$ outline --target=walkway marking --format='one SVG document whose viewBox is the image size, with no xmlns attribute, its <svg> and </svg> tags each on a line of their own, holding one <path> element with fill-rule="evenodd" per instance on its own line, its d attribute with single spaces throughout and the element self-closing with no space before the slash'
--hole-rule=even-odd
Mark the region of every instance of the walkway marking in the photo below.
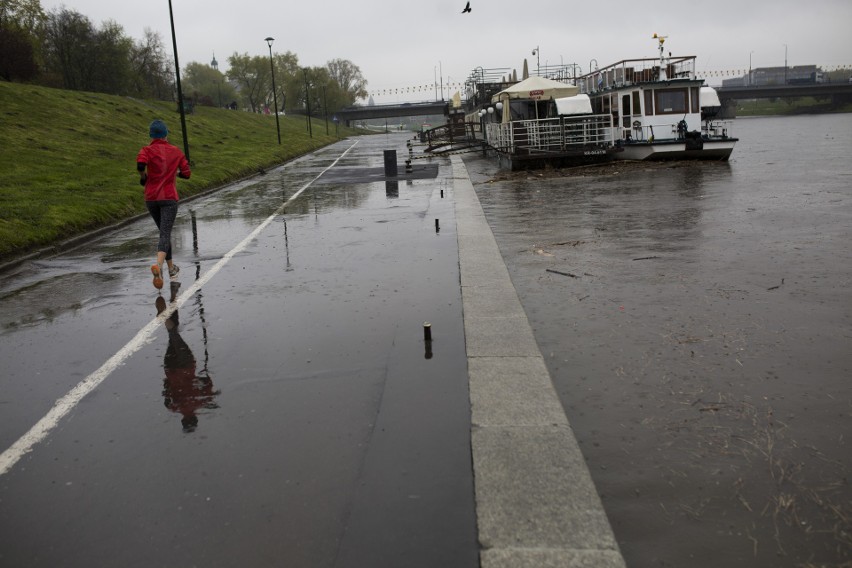
<svg viewBox="0 0 852 568">
<path fill-rule="evenodd" d="M 327 167 L 314 178 L 306 183 L 247 236 L 225 255 L 210 269 L 154 319 L 146 325 L 123 347 L 92 373 L 75 386 L 65 395 L 56 401 L 50 411 L 13 444 L 0 455 L 0 476 L 9 472 L 14 465 L 38 443 L 47 437 L 63 418 L 67 415 L 79 404 L 81 400 L 95 389 L 114 371 L 136 352 L 150 341 L 152 335 L 174 311 L 179 308 L 218 273 L 233 257 L 241 252 L 292 202 L 326 172 L 333 167 L 353 148 L 358 144 L 357 140 Z"/>
</svg>

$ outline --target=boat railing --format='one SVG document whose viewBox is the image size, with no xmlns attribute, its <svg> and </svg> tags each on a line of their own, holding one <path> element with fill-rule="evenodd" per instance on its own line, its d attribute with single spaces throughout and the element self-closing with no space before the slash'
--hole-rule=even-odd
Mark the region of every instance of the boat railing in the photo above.
<svg viewBox="0 0 852 568">
<path fill-rule="evenodd" d="M 708 138 L 715 138 L 726 139 L 732 137 L 731 127 L 733 123 L 730 121 L 724 120 L 722 121 L 706 121 L 702 123 L 702 135 Z"/>
<path fill-rule="evenodd" d="M 604 90 L 660 80 L 689 79 L 695 79 L 695 56 L 665 57 L 661 70 L 660 58 L 627 59 L 591 72 L 578 78 L 577 83 L 581 93 L 589 94 Z"/>
<path fill-rule="evenodd" d="M 616 138 L 620 138 L 622 142 L 643 142 L 677 140 L 686 137 L 686 131 L 680 131 L 677 123 L 669 124 L 645 125 L 634 124 L 632 128 L 614 128 Z M 704 138 L 715 139 L 730 137 L 731 121 L 716 121 L 712 122 L 703 122 L 701 126 L 701 133 Z"/>
<path fill-rule="evenodd" d="M 488 144 L 497 151 L 512 154 L 520 152 L 562 152 L 585 147 L 608 147 L 613 144 L 612 127 L 612 117 L 608 114 L 601 115 L 587 115 L 576 117 L 562 117 L 534 120 L 521 120 L 508 123 L 494 123 L 486 125 L 486 139 Z"/>
</svg>

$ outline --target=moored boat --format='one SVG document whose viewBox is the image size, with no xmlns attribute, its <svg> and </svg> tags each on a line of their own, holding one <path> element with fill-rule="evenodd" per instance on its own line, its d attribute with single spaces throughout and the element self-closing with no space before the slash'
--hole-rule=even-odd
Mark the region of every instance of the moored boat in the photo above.
<svg viewBox="0 0 852 568">
<path fill-rule="evenodd" d="M 693 159 L 728 160 L 738 139 L 730 136 L 730 122 L 715 120 L 721 103 L 715 91 L 695 74 L 695 56 L 672 57 L 664 55 L 665 36 L 654 35 L 659 47 L 660 58 L 627 59 L 578 77 L 579 92 L 589 95 L 595 114 L 608 114 L 612 116 L 612 138 L 623 151 L 615 155 L 616 159 L 627 160 Z"/>
<path fill-rule="evenodd" d="M 577 95 L 579 89 L 575 85 L 538 76 L 532 76 L 510 85 L 492 95 L 488 104 L 479 110 L 477 116 L 481 122 L 486 144 L 496 152 L 502 164 L 513 169 L 543 167 L 548 165 L 557 167 L 589 164 L 610 160 L 620 149 L 615 147 L 612 140 L 611 117 L 607 114 L 594 115 L 588 97 Z"/>
</svg>

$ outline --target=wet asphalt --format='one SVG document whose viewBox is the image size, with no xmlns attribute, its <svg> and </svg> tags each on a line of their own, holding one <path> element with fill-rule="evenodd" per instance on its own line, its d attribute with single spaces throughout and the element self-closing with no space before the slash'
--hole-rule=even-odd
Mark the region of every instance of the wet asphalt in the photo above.
<svg viewBox="0 0 852 568">
<path fill-rule="evenodd" d="M 383 166 L 383 149 L 394 148 L 405 158 L 405 136 L 362 137 L 339 162 L 349 177 L 313 183 L 197 292 L 191 287 L 256 227 L 355 143 L 350 139 L 204 198 L 182 204 L 173 237 L 180 274 L 174 298 L 192 292 L 172 316 L 157 322 L 155 332 L 0 480 L 0 563 L 4 566 L 306 566 L 478 566 L 470 440 L 470 413 L 458 258 L 448 161 L 417 178 L 392 184 L 351 175 Z M 0 392 L 0 444 L 5 450 L 43 416 L 57 400 L 130 341 L 173 299 L 168 281 L 161 294 L 152 287 L 149 269 L 156 244 L 154 222 L 146 218 L 66 254 L 27 262 L 0 277 L 1 356 L 4 363 Z M 425 343 L 423 324 L 430 321 L 434 341 Z"/>
<path fill-rule="evenodd" d="M 0 565 L 232 565 L 253 557 L 258 565 L 319 566 L 477 566 L 478 554 L 471 459 L 471 415 L 466 366 L 456 226 L 448 199 L 454 190 L 449 162 L 437 160 L 437 177 L 387 184 L 381 179 L 382 150 L 394 144 L 404 157 L 404 137 L 365 138 L 339 161 L 339 178 L 320 178 L 177 310 L 177 322 L 157 322 L 157 332 L 8 473 L 0 477 Z M 850 335 L 850 197 L 844 159 L 852 143 L 848 116 L 736 121 L 740 141 L 730 164 L 616 165 L 586 171 L 507 174 L 473 154 L 463 158 L 539 349 L 628 566 L 767 566 L 844 565 L 852 554 L 849 537 Z M 145 219 L 73 253 L 31 262 L 0 277 L 3 359 L 0 442 L 8 447 L 64 394 L 125 344 L 159 311 L 148 270 L 155 234 Z M 182 207 L 176 235 L 182 295 L 236 244 L 344 152 L 353 141 L 340 144 Z M 191 408 L 199 420 L 193 432 L 185 432 L 180 410 Z M 422 322 L 432 322 L 431 358 L 423 339 Z M 369 183 L 350 179 L 362 167 Z M 527 486 L 515 480 L 514 488 L 523 500 Z M 180 397 L 186 381 L 194 396 Z M 509 544 L 521 531 L 503 535 Z"/>
</svg>

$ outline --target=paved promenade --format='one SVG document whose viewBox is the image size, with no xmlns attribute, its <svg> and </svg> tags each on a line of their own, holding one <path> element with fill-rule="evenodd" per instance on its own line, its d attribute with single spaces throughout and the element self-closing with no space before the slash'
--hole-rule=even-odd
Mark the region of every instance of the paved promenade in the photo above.
<svg viewBox="0 0 852 568">
<path fill-rule="evenodd" d="M 625 566 L 588 470 L 555 391 L 527 319 L 461 158 L 453 156 L 453 175 L 466 345 L 470 381 L 472 442 L 478 527 L 482 568 L 561 567 L 621 567 Z"/>
<path fill-rule="evenodd" d="M 0 354 L 5 364 L 0 393 L 0 566 L 233 566 L 239 564 L 317 568 L 469 568 L 625 567 L 613 534 L 465 166 L 459 157 L 432 159 L 403 181 L 379 182 L 383 149 L 404 151 L 405 137 L 398 135 L 346 140 L 256 177 L 182 204 L 174 234 L 181 285 L 158 292 L 151 287 L 149 267 L 156 229 L 146 217 L 58 254 L 30 259 L 0 274 Z M 434 343 L 423 344 L 423 321 L 433 323 Z"/>
</svg>

